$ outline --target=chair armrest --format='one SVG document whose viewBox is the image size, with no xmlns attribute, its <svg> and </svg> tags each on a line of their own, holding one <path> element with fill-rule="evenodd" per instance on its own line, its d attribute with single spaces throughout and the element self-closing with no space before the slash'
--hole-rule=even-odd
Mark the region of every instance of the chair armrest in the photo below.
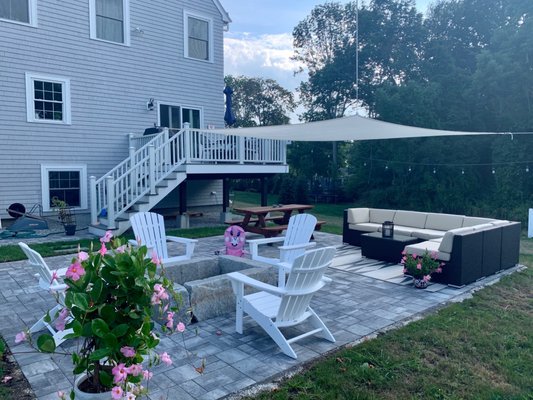
<svg viewBox="0 0 533 400">
<path fill-rule="evenodd" d="M 259 245 L 272 243 L 279 242 L 283 242 L 285 239 L 284 235 L 279 237 L 266 238 L 260 239 L 256 239 L 248 240 L 247 242 L 250 244 Z"/>
<path fill-rule="evenodd" d="M 179 237 L 171 236 L 167 236 L 167 241 L 175 242 L 180 243 L 187 244 L 192 243 L 196 243 L 199 241 L 196 239 L 192 239 Z"/>
<path fill-rule="evenodd" d="M 271 285 L 257 280 L 238 272 L 235 272 L 227 274 L 228 279 L 229 279 L 233 282 L 253 287 L 260 290 L 276 295 L 280 296 L 286 293 L 286 290 Z"/>
<path fill-rule="evenodd" d="M 304 248 L 310 248 L 316 246 L 316 242 L 307 242 L 309 243 L 304 243 L 293 245 L 284 246 L 280 246 L 279 249 L 281 251 L 294 250 Z"/>
</svg>

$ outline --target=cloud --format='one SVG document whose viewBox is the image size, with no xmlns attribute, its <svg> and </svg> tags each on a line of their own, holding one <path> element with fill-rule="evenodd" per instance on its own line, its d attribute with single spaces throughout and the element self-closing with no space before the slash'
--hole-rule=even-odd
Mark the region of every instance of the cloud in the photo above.
<svg viewBox="0 0 533 400">
<path fill-rule="evenodd" d="M 268 34 L 254 35 L 247 33 L 233 33 L 225 35 L 224 44 L 225 66 L 225 74 L 238 75 L 243 75 L 251 77 L 258 77 L 275 79 L 281 85 L 289 90 L 293 90 L 297 87 L 303 76 L 299 75 L 295 77 L 293 72 L 299 69 L 300 64 L 290 59 L 293 54 L 292 39 L 292 35 L 287 33 L 277 34 Z"/>
</svg>

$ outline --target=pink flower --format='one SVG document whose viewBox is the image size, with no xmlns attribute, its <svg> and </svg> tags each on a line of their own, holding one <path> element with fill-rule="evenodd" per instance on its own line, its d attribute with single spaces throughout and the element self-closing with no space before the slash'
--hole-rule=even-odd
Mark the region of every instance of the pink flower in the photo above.
<svg viewBox="0 0 533 400">
<path fill-rule="evenodd" d="M 62 391 L 58 391 L 57 394 L 58 398 L 61 400 L 66 400 L 66 394 Z"/>
<path fill-rule="evenodd" d="M 431 254 L 431 256 L 433 259 L 437 259 L 438 253 L 435 251 L 434 250 Z"/>
<path fill-rule="evenodd" d="M 403 270 L 404 275 L 406 272 L 407 274 L 407 270 L 405 267 Z"/>
<path fill-rule="evenodd" d="M 153 289 L 155 293 L 161 293 L 165 291 L 164 287 L 160 284 L 155 284 Z"/>
<path fill-rule="evenodd" d="M 417 269 L 420 270 L 422 269 L 422 266 L 419 262 L 416 266 Z"/>
<path fill-rule="evenodd" d="M 173 312 L 168 312 L 167 315 L 167 320 L 166 327 L 170 329 L 174 328 L 173 327 L 174 322 L 173 319 L 175 313 Z"/>
<path fill-rule="evenodd" d="M 66 329 L 65 328 L 66 320 L 69 314 L 69 310 L 67 308 L 63 308 L 59 314 L 58 318 L 56 320 L 55 324 L 56 328 L 58 331 L 62 331 Z"/>
<path fill-rule="evenodd" d="M 80 261 L 77 261 L 72 264 L 69 267 L 66 272 L 65 276 L 68 278 L 72 279 L 72 281 L 76 281 L 80 279 L 84 274 L 85 276 L 85 271 L 84 269 L 79 262 Z"/>
<path fill-rule="evenodd" d="M 89 259 L 89 257 L 88 253 L 84 251 L 80 251 L 78 254 L 78 261 L 81 262 L 85 261 Z"/>
<path fill-rule="evenodd" d="M 119 383 L 123 381 L 127 378 L 128 373 L 127 368 L 126 368 L 124 363 L 120 363 L 112 369 L 112 373 L 114 376 L 114 383 Z"/>
<path fill-rule="evenodd" d="M 134 364 L 127 368 L 129 374 L 133 376 L 137 376 L 141 374 L 143 372 L 141 364 Z"/>
<path fill-rule="evenodd" d="M 143 377 L 145 380 L 149 380 L 153 377 L 153 373 L 147 370 L 144 370 L 142 371 Z"/>
<path fill-rule="evenodd" d="M 21 331 L 20 333 L 16 334 L 15 339 L 15 343 L 17 344 L 22 342 L 26 340 L 27 340 L 27 335 L 25 331 Z"/>
<path fill-rule="evenodd" d="M 430 281 L 431 277 L 430 275 L 425 275 L 423 278 L 424 281 L 426 282 Z"/>
<path fill-rule="evenodd" d="M 50 284 L 53 284 L 55 280 L 56 281 L 57 281 L 59 277 L 57 273 L 58 272 L 54 270 L 52 273 L 52 278 L 51 276 Z"/>
<path fill-rule="evenodd" d="M 134 348 L 129 346 L 123 346 L 120 350 L 121 353 L 126 357 L 131 358 L 129 357 L 134 357 L 136 353 Z"/>
<path fill-rule="evenodd" d="M 161 260 L 158 258 L 157 253 L 155 250 L 152 250 L 152 256 L 151 261 L 157 266 L 161 264 Z"/>
<path fill-rule="evenodd" d="M 172 363 L 172 361 L 169 355 L 165 352 L 160 355 L 160 360 L 168 366 L 170 366 Z"/>
<path fill-rule="evenodd" d="M 126 247 L 126 245 L 123 245 L 119 246 L 117 249 L 116 247 L 116 252 L 119 253 L 125 253 Z"/>
<path fill-rule="evenodd" d="M 179 322 L 176 327 L 176 331 L 181 332 L 179 333 L 183 333 L 184 332 L 186 328 L 184 323 L 183 322 Z"/>
<path fill-rule="evenodd" d="M 440 267 L 438 267 L 435 271 L 435 272 L 440 273 L 442 272 L 442 268 Z"/>
<path fill-rule="evenodd" d="M 110 241 L 113 236 L 112 232 L 108 230 L 109 231 L 106 231 L 105 235 L 100 239 L 101 243 L 106 243 L 110 242 Z"/>
<path fill-rule="evenodd" d="M 406 255 L 406 251 L 404 249 L 401 253 L 402 255 Z"/>
<path fill-rule="evenodd" d="M 107 252 L 108 251 L 106 247 L 104 242 L 103 241 L 100 249 L 98 252 L 102 255 L 100 256 L 105 256 L 105 255 Z"/>
<path fill-rule="evenodd" d="M 11 376 L 4 376 L 0 382 L 5 383 L 3 384 L 7 383 L 13 379 L 13 377 Z"/>
<path fill-rule="evenodd" d="M 128 400 L 135 400 L 136 398 L 135 394 L 131 392 L 127 392 L 125 395 L 125 399 Z"/>
<path fill-rule="evenodd" d="M 417 257 L 416 253 L 413 253 L 412 255 L 413 259 L 416 259 Z"/>
<path fill-rule="evenodd" d="M 117 386 L 114 386 L 111 391 L 112 395 L 112 399 L 113 399 L 117 400 L 122 398 L 123 393 L 123 389 L 121 387 Z"/>
<path fill-rule="evenodd" d="M 157 293 L 154 293 L 151 298 L 151 303 L 152 305 L 156 305 L 161 304 L 161 300 Z"/>
</svg>

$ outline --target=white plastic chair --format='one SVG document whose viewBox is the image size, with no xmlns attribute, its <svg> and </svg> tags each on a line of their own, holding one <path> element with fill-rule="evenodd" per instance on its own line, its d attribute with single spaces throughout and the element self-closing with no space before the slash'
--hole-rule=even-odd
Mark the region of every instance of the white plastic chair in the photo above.
<svg viewBox="0 0 533 400">
<path fill-rule="evenodd" d="M 139 240 L 141 245 L 146 245 L 149 250 L 148 257 L 152 256 L 150 250 L 155 250 L 158 257 L 162 259 L 162 263 L 166 266 L 177 262 L 191 259 L 197 240 L 166 235 L 164 223 L 164 219 L 162 215 L 150 212 L 139 212 L 131 217 L 130 220 L 134 233 L 136 239 Z M 167 241 L 179 243 L 185 245 L 185 254 L 177 256 L 169 256 L 167 245 Z M 138 245 L 137 240 L 128 241 L 133 245 Z"/>
<path fill-rule="evenodd" d="M 243 314 L 247 313 L 266 331 L 286 355 L 296 359 L 297 355 L 290 344 L 315 334 L 335 343 L 333 335 L 309 305 L 314 294 L 331 280 L 323 275 L 325 271 L 332 261 L 335 253 L 335 247 L 326 247 L 307 252 L 295 259 L 285 288 L 276 287 L 256 280 L 238 272 L 228 274 L 236 297 L 236 332 L 243 334 Z M 289 339 L 281 332 L 280 328 L 290 327 L 301 324 L 308 319 L 312 329 Z M 245 295 L 244 289 L 245 285 L 261 290 L 256 293 Z"/>
<path fill-rule="evenodd" d="M 55 271 L 55 276 L 39 253 L 31 248 L 23 242 L 19 242 L 18 244 L 29 260 L 29 264 L 36 268 L 38 272 L 35 276 L 39 278 L 39 286 L 45 290 L 57 293 L 58 304 L 48 313 L 53 321 L 61 309 L 64 308 L 65 290 L 68 286 L 59 282 L 57 278 L 65 275 L 67 268 L 59 269 Z M 30 333 L 39 332 L 46 327 L 54 339 L 56 347 L 60 345 L 65 340 L 64 336 L 73 332 L 71 328 L 62 331 L 58 331 L 49 323 L 44 321 L 44 316 L 29 328 Z"/>
<path fill-rule="evenodd" d="M 248 240 L 252 259 L 270 264 L 280 266 L 279 271 L 278 286 L 283 287 L 285 283 L 285 276 L 290 270 L 293 260 L 297 257 L 301 255 L 307 250 L 316 245 L 316 242 L 310 242 L 311 237 L 316 226 L 317 218 L 310 214 L 303 213 L 292 216 L 289 220 L 288 226 L 284 236 L 260 239 Z M 259 255 L 259 246 L 267 244 L 284 242 L 279 248 L 280 254 L 280 258 L 272 258 Z"/>
</svg>

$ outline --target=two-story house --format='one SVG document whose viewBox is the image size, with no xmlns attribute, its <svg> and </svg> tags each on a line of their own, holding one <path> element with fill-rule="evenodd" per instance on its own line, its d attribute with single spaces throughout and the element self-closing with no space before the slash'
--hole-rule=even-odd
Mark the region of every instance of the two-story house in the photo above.
<svg viewBox="0 0 533 400">
<path fill-rule="evenodd" d="M 223 66 L 223 34 L 231 20 L 218 0 L 75 0 L 0 0 L 0 181 L 0 218 L 8 218 L 7 208 L 14 203 L 21 203 L 28 208 L 35 204 L 41 205 L 45 214 L 51 213 L 53 197 L 64 200 L 80 214 L 92 214 L 90 219 L 95 231 L 107 228 L 126 229 L 128 212 L 149 209 L 165 203 L 178 207 L 183 215 L 188 207 L 210 204 L 221 204 L 224 178 L 260 177 L 287 171 L 284 142 L 229 137 L 210 134 L 208 128 L 224 127 Z M 144 129 L 154 126 L 171 128 L 151 132 Z"/>
</svg>

